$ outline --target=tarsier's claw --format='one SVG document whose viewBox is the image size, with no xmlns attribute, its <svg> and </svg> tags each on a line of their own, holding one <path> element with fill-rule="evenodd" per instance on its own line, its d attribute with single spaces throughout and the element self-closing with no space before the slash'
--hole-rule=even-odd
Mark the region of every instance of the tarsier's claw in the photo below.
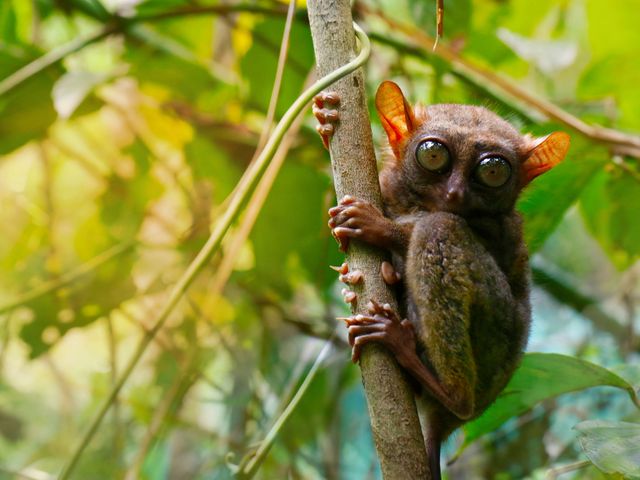
<svg viewBox="0 0 640 480">
<path fill-rule="evenodd" d="M 349 272 L 349 268 L 347 263 L 345 261 L 342 265 L 338 266 L 330 266 L 330 268 L 339 273 L 344 275 L 345 274 Z"/>
</svg>

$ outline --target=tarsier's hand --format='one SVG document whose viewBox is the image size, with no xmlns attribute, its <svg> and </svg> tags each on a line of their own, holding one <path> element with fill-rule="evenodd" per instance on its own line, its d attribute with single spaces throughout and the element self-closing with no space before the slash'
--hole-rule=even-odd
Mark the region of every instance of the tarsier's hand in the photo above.
<svg viewBox="0 0 640 480">
<path fill-rule="evenodd" d="M 352 360 L 355 364 L 360 358 L 362 348 L 365 344 L 373 342 L 381 343 L 393 353 L 399 364 L 404 366 L 409 364 L 416 354 L 416 345 L 415 336 L 412 324 L 407 319 L 401 320 L 395 311 L 387 304 L 381 304 L 372 300 L 368 306 L 369 315 L 357 315 L 341 318 L 347 324 L 349 335 L 349 342 L 352 347 Z"/>
<path fill-rule="evenodd" d="M 382 212 L 368 202 L 359 200 L 349 196 L 344 196 L 337 206 L 329 210 L 330 219 L 328 224 L 342 251 L 347 251 L 350 238 L 355 238 L 376 246 L 388 247 L 390 242 L 389 235 L 394 229 L 391 220 L 385 217 Z"/>
<path fill-rule="evenodd" d="M 334 132 L 334 125 L 339 121 L 339 115 L 336 108 L 339 104 L 339 97 L 337 93 L 333 92 L 322 92 L 314 97 L 314 103 L 312 107 L 313 113 L 319 123 L 316 128 L 322 139 L 325 148 L 329 149 L 329 141 Z"/>
</svg>

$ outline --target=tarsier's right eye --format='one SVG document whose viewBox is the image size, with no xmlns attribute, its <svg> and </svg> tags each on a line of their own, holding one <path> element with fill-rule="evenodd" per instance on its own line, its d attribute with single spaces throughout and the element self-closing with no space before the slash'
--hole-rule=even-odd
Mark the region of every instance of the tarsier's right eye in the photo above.
<svg viewBox="0 0 640 480">
<path fill-rule="evenodd" d="M 432 140 L 424 140 L 418 146 L 415 155 L 417 161 L 422 167 L 431 172 L 438 173 L 442 173 L 449 169 L 451 161 L 449 152 L 446 146 L 439 142 Z"/>
</svg>

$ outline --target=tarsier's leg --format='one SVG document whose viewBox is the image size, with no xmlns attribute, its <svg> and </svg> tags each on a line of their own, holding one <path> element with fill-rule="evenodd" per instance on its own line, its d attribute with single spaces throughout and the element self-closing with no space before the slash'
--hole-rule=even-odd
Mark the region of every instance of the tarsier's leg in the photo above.
<svg viewBox="0 0 640 480">
<path fill-rule="evenodd" d="M 349 338 L 353 348 L 352 360 L 357 361 L 362 346 L 371 342 L 382 343 L 394 354 L 399 364 L 411 373 L 429 393 L 460 419 L 470 418 L 474 412 L 474 395 L 476 379 L 476 368 L 469 336 L 470 311 L 473 282 L 470 273 L 477 247 L 464 220 L 454 215 L 435 213 L 427 216 L 414 226 L 407 259 L 405 284 L 418 317 L 412 322 L 401 320 L 389 306 L 372 303 L 369 315 L 357 315 L 344 319 L 349 327 Z M 422 363 L 416 351 L 416 340 L 425 347 L 430 367 Z M 414 334 L 414 323 L 418 327 Z"/>
<path fill-rule="evenodd" d="M 474 237 L 465 220 L 458 216 L 438 211 L 427 216 L 415 224 L 409 247 L 405 281 L 412 312 L 417 318 L 413 319 L 418 329 L 416 333 L 418 341 L 425 349 L 429 367 L 413 358 L 408 369 L 444 406 L 462 420 L 472 416 L 475 410 L 475 390 L 477 378 L 477 369 L 470 337 L 471 309 L 476 289 L 482 289 L 482 265 L 488 255 Z M 479 271 L 481 276 L 473 278 Z"/>
</svg>

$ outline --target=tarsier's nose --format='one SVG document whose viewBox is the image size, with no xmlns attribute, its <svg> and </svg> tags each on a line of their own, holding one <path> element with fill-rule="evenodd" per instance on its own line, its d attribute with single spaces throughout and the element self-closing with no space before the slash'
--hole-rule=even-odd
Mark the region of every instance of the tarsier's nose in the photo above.
<svg viewBox="0 0 640 480">
<path fill-rule="evenodd" d="M 447 202 L 452 204 L 459 205 L 463 203 L 464 193 L 462 189 L 454 186 L 449 188 L 447 192 L 446 197 Z"/>
</svg>

